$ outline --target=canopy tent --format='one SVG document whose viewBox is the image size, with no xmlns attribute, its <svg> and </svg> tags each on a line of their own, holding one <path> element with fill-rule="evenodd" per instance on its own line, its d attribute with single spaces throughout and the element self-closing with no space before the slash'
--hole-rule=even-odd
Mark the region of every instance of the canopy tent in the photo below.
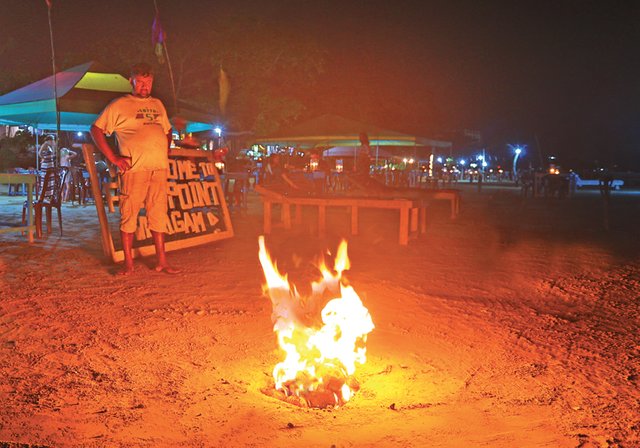
<svg viewBox="0 0 640 448">
<path fill-rule="evenodd" d="M 421 155 L 425 155 L 424 147 L 399 147 L 386 147 L 374 148 L 375 156 L 384 159 L 394 159 L 413 158 Z M 337 146 L 326 149 L 322 152 L 323 157 L 334 157 L 338 158 L 359 157 L 363 154 L 365 148 L 359 147 Z M 430 150 L 426 155 L 431 155 Z"/>
<path fill-rule="evenodd" d="M 88 131 L 97 116 L 109 102 L 125 93 L 131 92 L 131 86 L 127 78 L 107 70 L 96 62 L 88 62 L 55 74 L 55 79 L 60 117 L 60 129 L 66 131 Z M 54 92 L 54 75 L 0 96 L 0 124 L 11 125 L 27 125 L 42 129 L 56 129 L 56 104 Z M 203 113 L 181 108 L 179 115 L 186 120 L 186 132 L 196 132 L 213 129 L 213 117 Z M 168 106 L 168 113 L 171 118 L 177 114 Z"/>
<path fill-rule="evenodd" d="M 254 139 L 255 144 L 292 146 L 302 150 L 318 148 L 328 148 L 337 146 L 346 147 L 361 146 L 360 135 L 366 134 L 370 143 L 370 147 L 387 146 L 421 147 L 438 148 L 451 148 L 451 142 L 434 140 L 384 129 L 335 115 L 327 114 L 276 133 L 272 135 Z"/>
</svg>

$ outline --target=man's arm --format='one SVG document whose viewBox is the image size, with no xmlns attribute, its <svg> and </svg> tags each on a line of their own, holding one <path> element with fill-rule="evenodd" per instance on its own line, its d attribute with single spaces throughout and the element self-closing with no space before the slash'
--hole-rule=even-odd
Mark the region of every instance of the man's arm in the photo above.
<svg viewBox="0 0 640 448">
<path fill-rule="evenodd" d="M 107 141 L 103 130 L 95 125 L 92 125 L 90 131 L 92 137 L 97 147 L 111 163 L 118 167 L 121 172 L 125 172 L 131 167 L 129 159 L 117 155 L 109 145 Z"/>
</svg>

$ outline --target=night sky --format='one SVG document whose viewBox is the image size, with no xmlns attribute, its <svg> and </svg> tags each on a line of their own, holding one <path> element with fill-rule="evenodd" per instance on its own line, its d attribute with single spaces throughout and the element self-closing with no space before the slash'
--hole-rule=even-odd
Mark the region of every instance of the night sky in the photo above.
<svg viewBox="0 0 640 448">
<path fill-rule="evenodd" d="M 353 102 L 367 102 L 366 118 L 378 126 L 433 137 L 444 136 L 451 131 L 470 128 L 481 132 L 486 150 L 505 153 L 508 143 L 528 144 L 528 156 L 540 159 L 554 153 L 567 167 L 599 165 L 640 170 L 640 2 L 606 1 L 507 1 L 469 2 L 349 1 L 288 1 L 254 2 L 243 0 L 230 2 L 157 0 L 170 39 L 179 41 L 181 34 L 206 25 L 210 17 L 237 14 L 260 17 L 268 24 L 317 39 L 327 50 L 327 71 L 307 99 L 311 112 L 354 115 Z M 88 45 L 98 35 L 134 30 L 148 37 L 154 12 L 152 0 L 103 1 L 53 0 L 56 49 L 59 61 L 81 40 Z M 0 61 L 2 72 L 27 70 L 41 77 L 50 73 L 51 63 L 45 0 L 0 0 Z M 11 39 L 20 45 L 8 45 Z"/>
</svg>

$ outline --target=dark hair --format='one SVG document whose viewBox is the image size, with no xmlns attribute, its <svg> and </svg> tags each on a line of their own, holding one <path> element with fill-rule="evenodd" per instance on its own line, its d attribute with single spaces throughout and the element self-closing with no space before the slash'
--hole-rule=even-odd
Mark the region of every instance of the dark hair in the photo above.
<svg viewBox="0 0 640 448">
<path fill-rule="evenodd" d="M 131 73 L 130 73 L 132 78 L 136 76 L 152 76 L 153 72 L 152 67 L 148 64 L 143 62 L 135 64 L 131 68 Z"/>
</svg>

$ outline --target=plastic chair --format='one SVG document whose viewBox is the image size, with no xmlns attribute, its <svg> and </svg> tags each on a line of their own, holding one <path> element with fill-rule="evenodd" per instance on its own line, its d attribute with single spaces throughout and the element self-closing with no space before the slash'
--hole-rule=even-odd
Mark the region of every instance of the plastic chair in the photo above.
<svg viewBox="0 0 640 448">
<path fill-rule="evenodd" d="M 61 212 L 62 198 L 62 192 L 65 180 L 69 171 L 68 167 L 64 167 L 57 169 L 47 169 L 42 188 L 38 198 L 33 204 L 36 229 L 36 237 L 42 238 L 42 219 L 43 209 L 45 209 L 47 221 L 47 233 L 52 233 L 52 212 L 53 208 L 57 209 L 61 237 L 63 233 Z M 26 211 L 29 204 L 25 201 L 22 214 L 22 223 L 26 224 Z M 53 176 L 54 181 L 52 190 L 46 188 Z"/>
</svg>

